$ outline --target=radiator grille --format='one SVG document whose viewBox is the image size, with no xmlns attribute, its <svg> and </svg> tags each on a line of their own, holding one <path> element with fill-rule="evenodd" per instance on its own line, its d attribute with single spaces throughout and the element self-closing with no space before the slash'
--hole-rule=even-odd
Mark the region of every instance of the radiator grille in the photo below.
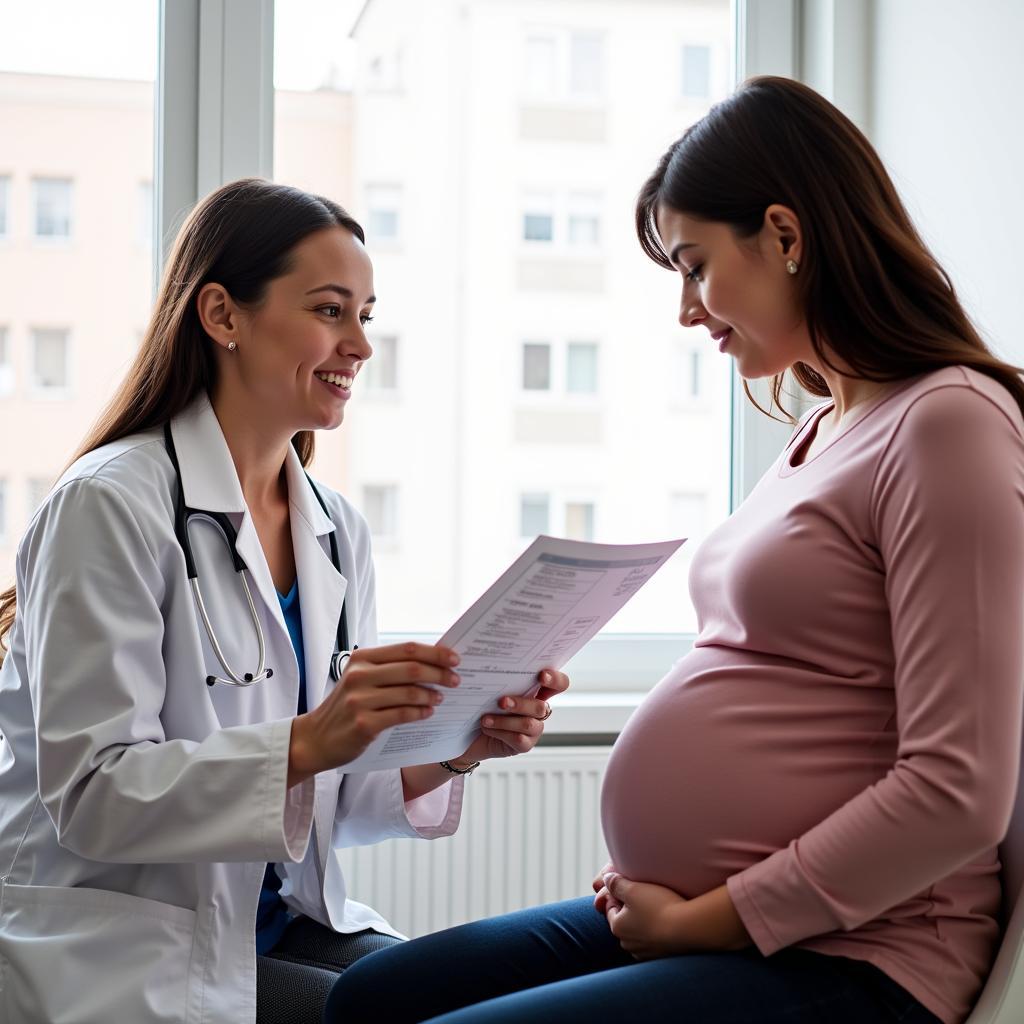
<svg viewBox="0 0 1024 1024">
<path fill-rule="evenodd" d="M 372 906 L 404 934 L 414 937 L 470 920 L 589 893 L 591 880 L 607 859 L 599 820 L 599 794 L 609 747 L 540 748 L 518 757 L 484 763 L 467 782 L 462 822 L 455 836 L 432 841 L 402 839 L 344 852 L 347 889 L 353 898 Z"/>
</svg>

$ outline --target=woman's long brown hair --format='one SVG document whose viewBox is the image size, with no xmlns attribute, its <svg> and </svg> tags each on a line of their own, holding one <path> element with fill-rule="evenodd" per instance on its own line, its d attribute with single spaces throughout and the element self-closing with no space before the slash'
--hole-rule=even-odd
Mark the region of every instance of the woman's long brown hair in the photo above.
<svg viewBox="0 0 1024 1024">
<path fill-rule="evenodd" d="M 212 346 L 200 323 L 196 301 L 201 288 L 212 281 L 221 284 L 239 305 L 256 309 L 264 299 L 269 282 L 291 270 L 293 248 L 312 232 L 339 225 L 365 242 L 363 229 L 341 206 L 326 198 L 252 177 L 232 182 L 213 192 L 195 207 L 179 231 L 159 287 L 158 297 L 140 349 L 125 378 L 78 448 L 72 460 L 115 440 L 163 425 L 184 409 L 203 391 L 213 391 L 217 371 Z M 0 662 L 6 650 L 4 640 L 16 615 L 16 586 L 0 592 Z M 309 465 L 315 449 L 312 431 L 296 433 L 292 442 L 304 466 Z"/>
<path fill-rule="evenodd" d="M 1004 385 L 1024 412 L 1024 387 L 1020 369 L 1001 360 L 990 351 L 962 307 L 950 279 L 921 239 L 878 155 L 861 131 L 838 109 L 810 88 L 789 78 L 765 77 L 752 78 L 690 128 L 668 149 L 638 195 L 635 226 L 643 250 L 654 262 L 674 271 L 658 235 L 655 217 L 660 204 L 703 220 L 729 224 L 739 239 L 750 239 L 760 231 L 767 207 L 778 202 L 797 213 L 803 232 L 803 253 L 799 273 L 794 280 L 814 351 L 823 364 L 835 370 L 835 356 L 856 377 L 880 382 L 900 380 L 952 365 L 971 367 Z M 831 394 L 824 378 L 805 362 L 792 366 L 793 377 L 811 394 L 827 398 Z M 781 409 L 783 374 L 771 378 L 772 403 Z M 748 398 L 759 406 L 744 383 Z"/>
</svg>

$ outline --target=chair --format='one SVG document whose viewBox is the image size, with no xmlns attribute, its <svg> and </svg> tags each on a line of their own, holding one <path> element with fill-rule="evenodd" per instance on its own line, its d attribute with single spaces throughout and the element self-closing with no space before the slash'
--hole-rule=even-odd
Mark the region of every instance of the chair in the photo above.
<svg viewBox="0 0 1024 1024">
<path fill-rule="evenodd" d="M 1021 1024 L 1024 1020 L 1024 899 L 1021 894 L 1024 883 L 1024 760 L 1022 767 L 1015 804 L 1007 836 L 1000 848 L 1004 894 L 1004 919 L 1007 924 L 993 967 L 978 1001 L 966 1024 Z"/>
</svg>

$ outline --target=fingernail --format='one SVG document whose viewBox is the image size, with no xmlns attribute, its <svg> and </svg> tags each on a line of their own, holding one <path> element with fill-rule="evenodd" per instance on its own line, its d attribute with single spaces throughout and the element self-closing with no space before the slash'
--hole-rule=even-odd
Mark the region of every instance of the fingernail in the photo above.
<svg viewBox="0 0 1024 1024">
<path fill-rule="evenodd" d="M 548 672 L 543 672 L 541 675 L 541 682 L 547 683 L 551 681 L 553 676 Z"/>
<path fill-rule="evenodd" d="M 432 691 L 432 699 L 434 704 L 438 704 L 442 702 L 444 698 L 442 694 L 437 691 Z"/>
<path fill-rule="evenodd" d="M 505 699 L 504 707 L 507 709 L 514 709 L 516 706 L 515 700 L 510 697 Z"/>
<path fill-rule="evenodd" d="M 454 666 L 459 664 L 460 660 L 459 655 L 453 652 L 449 656 L 448 660 L 450 665 Z"/>
<path fill-rule="evenodd" d="M 493 726 L 494 722 L 494 719 L 490 717 L 485 717 L 483 720 L 483 725 L 488 728 Z"/>
<path fill-rule="evenodd" d="M 460 683 L 460 676 L 454 672 L 449 672 L 449 681 L 451 685 L 456 686 Z"/>
</svg>

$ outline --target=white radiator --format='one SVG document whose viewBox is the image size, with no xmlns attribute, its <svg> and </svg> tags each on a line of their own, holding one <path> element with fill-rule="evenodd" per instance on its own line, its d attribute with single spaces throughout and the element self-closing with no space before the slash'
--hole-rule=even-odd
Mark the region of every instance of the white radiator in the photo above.
<svg viewBox="0 0 1024 1024">
<path fill-rule="evenodd" d="M 539 904 L 591 893 L 591 880 L 607 859 L 600 826 L 599 795 L 609 747 L 541 747 L 525 755 L 486 762 L 468 779 L 461 825 L 455 836 L 431 841 L 400 839 L 344 852 L 347 888 L 351 897 L 372 906 L 403 934 L 414 937 L 471 920 Z"/>
</svg>

